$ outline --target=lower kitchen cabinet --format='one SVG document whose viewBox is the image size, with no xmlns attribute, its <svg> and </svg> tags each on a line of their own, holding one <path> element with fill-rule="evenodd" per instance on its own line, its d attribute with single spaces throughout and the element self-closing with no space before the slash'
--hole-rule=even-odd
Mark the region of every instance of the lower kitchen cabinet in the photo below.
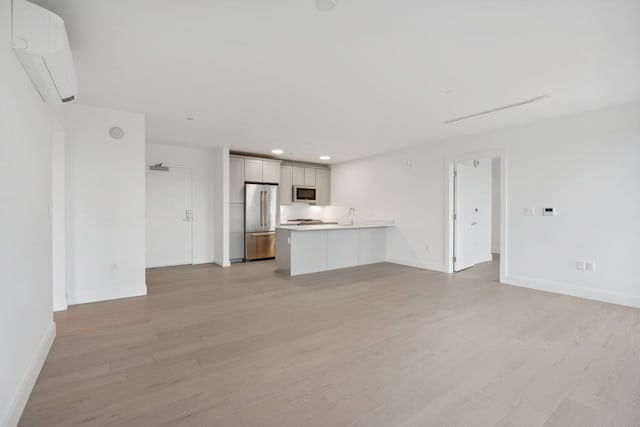
<svg viewBox="0 0 640 427">
<path fill-rule="evenodd" d="M 317 228 L 309 227 L 281 226 L 276 229 L 276 263 L 279 270 L 288 273 L 292 276 L 382 262 L 385 260 L 386 227 L 393 225 L 390 223 L 377 226 L 330 226 Z"/>
<path fill-rule="evenodd" d="M 232 262 L 243 261 L 245 251 L 244 248 L 245 243 L 244 222 L 244 214 L 245 209 L 244 205 L 230 205 L 229 210 L 229 257 Z"/>
</svg>

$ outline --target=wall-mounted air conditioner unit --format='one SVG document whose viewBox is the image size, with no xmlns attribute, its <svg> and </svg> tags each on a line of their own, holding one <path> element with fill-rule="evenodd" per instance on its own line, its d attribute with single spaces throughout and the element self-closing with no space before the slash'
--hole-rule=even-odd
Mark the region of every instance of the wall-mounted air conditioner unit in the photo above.
<svg viewBox="0 0 640 427">
<path fill-rule="evenodd" d="M 75 100 L 77 93 L 77 87 L 75 69 L 70 49 L 64 22 L 59 16 L 41 7 L 24 0 L 13 0 L 12 31 L 12 37 L 13 49 L 43 100 L 48 103 L 65 103 Z"/>
</svg>

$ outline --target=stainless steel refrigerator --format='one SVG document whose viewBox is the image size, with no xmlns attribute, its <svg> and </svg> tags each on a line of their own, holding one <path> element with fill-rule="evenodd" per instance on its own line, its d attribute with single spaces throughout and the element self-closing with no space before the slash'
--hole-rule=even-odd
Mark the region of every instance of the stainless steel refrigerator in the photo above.
<svg viewBox="0 0 640 427">
<path fill-rule="evenodd" d="M 269 258 L 275 257 L 275 228 L 277 224 L 277 216 L 278 184 L 261 184 L 245 183 L 245 260 L 251 260 Z"/>
</svg>

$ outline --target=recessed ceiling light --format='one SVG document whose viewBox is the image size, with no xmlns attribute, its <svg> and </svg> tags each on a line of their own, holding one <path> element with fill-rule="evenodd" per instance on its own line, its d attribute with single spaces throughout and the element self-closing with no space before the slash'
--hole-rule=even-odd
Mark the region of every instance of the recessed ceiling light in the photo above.
<svg viewBox="0 0 640 427">
<path fill-rule="evenodd" d="M 316 0 L 315 4 L 317 9 L 324 12 L 328 12 L 335 8 L 336 4 L 336 0 Z"/>
<path fill-rule="evenodd" d="M 189 121 L 194 121 L 195 119 L 195 117 L 190 116 L 185 119 Z"/>
<path fill-rule="evenodd" d="M 320 156 L 320 160 L 330 160 L 331 158 L 330 156 L 324 155 L 322 156 Z"/>
<path fill-rule="evenodd" d="M 284 152 L 283 150 L 279 149 L 273 149 L 272 152 L 274 154 L 283 154 Z"/>
</svg>

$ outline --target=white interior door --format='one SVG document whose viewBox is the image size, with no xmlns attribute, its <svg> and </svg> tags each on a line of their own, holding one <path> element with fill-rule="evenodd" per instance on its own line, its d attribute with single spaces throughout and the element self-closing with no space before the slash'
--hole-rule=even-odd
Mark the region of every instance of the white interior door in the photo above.
<svg viewBox="0 0 640 427">
<path fill-rule="evenodd" d="M 146 170 L 146 267 L 154 267 L 193 264 L 192 227 L 193 222 L 192 207 L 192 174 L 191 169 L 170 167 L 168 171 L 162 171 Z"/>
<path fill-rule="evenodd" d="M 491 158 L 456 163 L 454 169 L 454 271 L 459 271 L 471 267 L 477 263 L 491 260 Z"/>
</svg>

